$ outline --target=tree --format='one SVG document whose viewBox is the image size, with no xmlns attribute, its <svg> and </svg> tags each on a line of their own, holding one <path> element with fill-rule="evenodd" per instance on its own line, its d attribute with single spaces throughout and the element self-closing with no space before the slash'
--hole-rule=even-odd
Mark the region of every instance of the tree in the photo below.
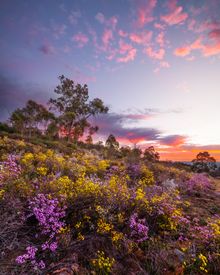
<svg viewBox="0 0 220 275">
<path fill-rule="evenodd" d="M 75 84 L 73 80 L 67 78 L 62 75 L 59 77 L 60 83 L 55 89 L 54 91 L 59 97 L 55 99 L 49 99 L 50 108 L 55 110 L 59 113 L 58 119 L 59 123 L 59 127 L 64 127 L 69 141 L 72 137 L 76 142 L 84 133 L 86 128 L 90 128 L 91 126 L 88 120 L 90 116 L 94 116 L 101 113 L 108 113 L 108 107 L 104 106 L 102 100 L 98 98 L 89 101 L 88 87 L 87 85 Z"/>
<path fill-rule="evenodd" d="M 154 146 L 149 146 L 151 147 L 146 148 L 144 152 L 144 156 L 143 158 L 148 161 L 155 162 L 155 161 L 159 161 L 160 156 L 158 152 L 156 152 Z"/>
<path fill-rule="evenodd" d="M 98 130 L 98 126 L 94 126 L 96 127 L 90 127 L 89 132 L 87 136 L 85 141 L 86 141 L 87 144 L 92 144 L 93 142 L 92 135 L 96 133 Z"/>
<path fill-rule="evenodd" d="M 129 156 L 131 152 L 131 148 L 128 146 L 124 146 L 120 148 L 120 152 L 122 157 L 128 157 Z"/>
<path fill-rule="evenodd" d="M 54 115 L 47 110 L 44 106 L 32 100 L 27 101 L 27 102 L 25 107 L 21 109 L 16 109 L 12 114 L 10 118 L 10 121 L 12 125 L 17 131 L 22 133 L 23 134 L 28 132 L 30 138 L 33 132 L 45 131 L 47 127 L 48 122 L 54 119 Z"/>
<path fill-rule="evenodd" d="M 209 152 L 205 151 L 203 152 L 199 152 L 201 153 L 197 154 L 196 159 L 193 159 L 192 162 L 192 170 L 199 173 L 204 172 L 210 172 L 216 169 L 217 168 L 216 163 L 216 162 L 215 158 L 210 156 Z"/>
<path fill-rule="evenodd" d="M 108 149 L 118 150 L 119 148 L 119 143 L 116 139 L 114 135 L 110 134 L 107 139 L 105 145 Z"/>
</svg>

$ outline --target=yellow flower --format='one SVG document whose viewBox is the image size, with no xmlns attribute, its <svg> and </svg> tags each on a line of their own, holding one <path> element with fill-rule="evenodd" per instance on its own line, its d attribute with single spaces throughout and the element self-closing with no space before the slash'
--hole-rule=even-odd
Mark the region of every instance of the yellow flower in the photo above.
<svg viewBox="0 0 220 275">
<path fill-rule="evenodd" d="M 83 241 L 85 238 L 81 233 L 78 233 L 77 240 Z"/>
<path fill-rule="evenodd" d="M 27 153 L 22 157 L 21 161 L 23 164 L 28 165 L 32 164 L 32 162 L 34 159 L 34 155 L 31 153 Z"/>
<path fill-rule="evenodd" d="M 49 170 L 45 167 L 37 167 L 37 172 L 39 175 L 46 176 L 48 171 Z"/>
<path fill-rule="evenodd" d="M 99 219 L 97 225 L 98 227 L 97 232 L 102 234 L 107 233 L 108 233 L 113 229 L 113 225 L 110 224 L 105 222 L 103 219 Z"/>
</svg>

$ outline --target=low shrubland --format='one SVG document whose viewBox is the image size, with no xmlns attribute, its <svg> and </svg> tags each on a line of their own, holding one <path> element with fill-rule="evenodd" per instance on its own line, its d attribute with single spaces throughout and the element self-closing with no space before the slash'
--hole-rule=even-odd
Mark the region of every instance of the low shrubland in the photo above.
<svg viewBox="0 0 220 275">
<path fill-rule="evenodd" d="M 0 260 L 0 274 L 7 274 L 191 274 L 220 274 L 220 268 L 220 215 L 219 193 L 215 191 L 216 185 L 211 177 L 205 174 L 198 174 L 170 166 L 138 159 L 131 162 L 124 158 L 116 159 L 105 158 L 99 152 L 70 148 L 63 151 L 61 145 L 49 150 L 47 144 L 33 144 L 20 140 L 5 138 L 0 138 L 1 161 L 0 168 L 0 245 L 1 249 Z"/>
</svg>

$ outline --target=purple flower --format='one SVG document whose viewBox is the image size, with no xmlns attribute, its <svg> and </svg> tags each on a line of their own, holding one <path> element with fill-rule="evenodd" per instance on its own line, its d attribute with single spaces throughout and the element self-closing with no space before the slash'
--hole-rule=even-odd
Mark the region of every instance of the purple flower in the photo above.
<svg viewBox="0 0 220 275">
<path fill-rule="evenodd" d="M 50 249 L 53 253 L 57 248 L 57 242 L 54 242 L 50 244 Z"/>
<path fill-rule="evenodd" d="M 138 216 L 135 212 L 130 218 L 130 225 L 129 225 L 132 230 L 131 235 L 131 236 L 135 238 L 137 242 L 142 242 L 147 239 L 148 239 L 148 232 L 149 230 L 148 226 L 145 225 L 145 219 L 138 219 Z"/>
</svg>

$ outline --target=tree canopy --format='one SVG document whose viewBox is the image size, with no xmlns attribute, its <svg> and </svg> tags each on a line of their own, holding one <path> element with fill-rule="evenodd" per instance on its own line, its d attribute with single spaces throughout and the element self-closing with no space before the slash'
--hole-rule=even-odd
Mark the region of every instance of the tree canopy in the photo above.
<svg viewBox="0 0 220 275">
<path fill-rule="evenodd" d="M 109 108 L 105 106 L 102 100 L 98 98 L 94 98 L 93 100 L 89 100 L 88 86 L 86 85 L 77 84 L 72 80 L 67 78 L 62 75 L 59 77 L 60 83 L 55 89 L 54 92 L 59 96 L 55 99 L 51 99 L 49 101 L 50 109 L 58 112 L 58 119 L 59 127 L 63 127 L 65 129 L 66 135 L 70 140 L 72 138 L 76 141 L 82 136 L 87 128 L 90 130 L 91 126 L 88 120 L 90 116 L 94 116 L 101 113 L 107 113 Z"/>
<path fill-rule="evenodd" d="M 217 168 L 216 163 L 216 161 L 214 157 L 210 156 L 209 152 L 205 151 L 197 154 L 196 159 L 193 159 L 192 161 L 193 165 L 192 166 L 192 170 L 196 172 L 209 172 L 216 169 Z"/>
</svg>

